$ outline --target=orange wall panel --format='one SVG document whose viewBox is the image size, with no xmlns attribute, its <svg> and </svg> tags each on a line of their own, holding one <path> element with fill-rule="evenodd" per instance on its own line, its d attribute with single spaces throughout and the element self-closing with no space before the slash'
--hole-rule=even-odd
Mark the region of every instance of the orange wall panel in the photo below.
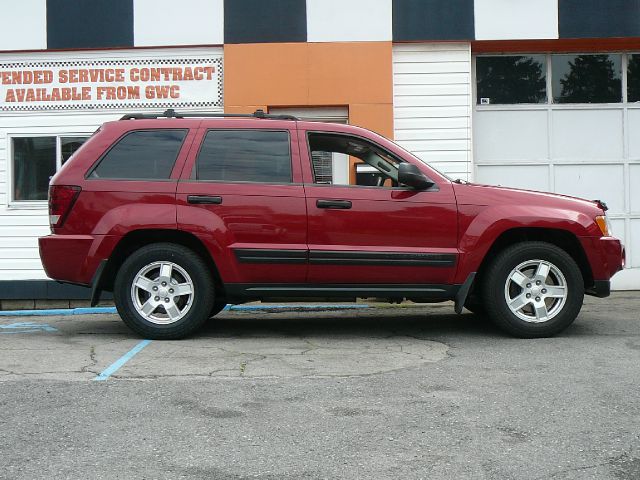
<svg viewBox="0 0 640 480">
<path fill-rule="evenodd" d="M 392 103 L 392 48 L 390 42 L 357 42 L 355 43 L 310 43 L 308 47 L 309 69 L 309 104 Z"/>
<path fill-rule="evenodd" d="M 346 105 L 349 109 L 350 123 L 368 128 L 390 137 L 393 135 L 393 95 L 392 42 L 348 42 L 344 43 L 293 43 L 233 44 L 224 46 L 224 87 L 225 111 L 229 113 L 252 112 L 257 108 L 266 109 L 270 106 L 308 107 Z"/>
<path fill-rule="evenodd" d="M 393 138 L 394 131 L 393 118 L 393 103 L 385 104 L 354 104 L 350 105 L 349 114 L 349 119 L 351 124 L 364 127 L 389 138 Z"/>
<path fill-rule="evenodd" d="M 308 70 L 307 47 L 305 43 L 291 43 L 287 44 L 262 44 L 224 45 L 224 86 L 225 106 L 272 104 L 288 103 L 305 104 L 308 98 Z"/>
</svg>

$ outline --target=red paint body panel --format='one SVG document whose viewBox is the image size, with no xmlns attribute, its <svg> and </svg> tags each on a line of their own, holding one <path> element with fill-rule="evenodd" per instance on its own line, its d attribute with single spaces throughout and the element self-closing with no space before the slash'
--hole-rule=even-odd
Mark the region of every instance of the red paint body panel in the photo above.
<svg viewBox="0 0 640 480">
<path fill-rule="evenodd" d="M 321 126 L 314 122 L 301 122 L 299 126 L 300 132 L 300 151 L 307 198 L 308 224 L 308 241 L 310 250 L 422 253 L 445 253 L 457 255 L 457 213 L 455 197 L 451 183 L 422 163 L 417 163 L 427 176 L 438 183 L 438 187 L 430 191 L 418 191 L 405 188 L 387 188 L 358 186 L 318 185 L 313 183 L 313 175 L 307 139 L 308 132 L 346 133 L 373 142 L 400 157 L 406 157 L 406 153 L 392 142 L 369 131 L 346 125 Z M 410 266 L 316 265 L 310 264 L 308 282 L 314 284 L 341 283 L 374 283 L 447 284 L 452 283 L 456 267 Z M 317 207 L 316 202 L 323 199 L 346 200 L 352 202 L 352 208 L 347 210 L 322 209 Z"/>
<path fill-rule="evenodd" d="M 617 238 L 609 237 L 578 237 L 586 254 L 593 271 L 595 280 L 608 280 L 616 273 L 624 268 L 625 256 L 624 248 L 621 243 Z"/>
<path fill-rule="evenodd" d="M 59 235 L 54 234 L 39 238 L 39 249 L 45 271 L 50 278 L 58 279 L 80 284 L 90 284 L 101 261 L 108 258 L 122 237 L 111 235 Z"/>
<path fill-rule="evenodd" d="M 516 228 L 545 228 L 567 232 L 579 239 L 596 281 L 606 281 L 624 265 L 624 250 L 618 239 L 602 236 L 594 218 L 604 212 L 594 202 L 551 194 L 452 182 L 394 143 L 372 132 L 354 126 L 277 120 L 235 119 L 163 119 L 118 121 L 105 124 L 52 179 L 52 185 L 79 185 L 82 189 L 64 224 L 50 235 L 40 239 L 40 252 L 47 274 L 54 279 L 83 284 L 90 283 L 101 261 L 109 258 L 121 239 L 130 232 L 149 229 L 187 232 L 200 240 L 212 257 L 224 283 L 247 284 L 462 284 L 470 273 L 477 271 L 492 245 L 504 233 Z M 291 140 L 293 184 L 271 184 L 240 182 L 197 182 L 189 179 L 202 140 L 209 128 L 288 130 Z M 308 131 L 344 133 L 364 138 L 415 165 L 436 184 L 426 192 L 407 189 L 314 184 L 306 137 Z M 189 131 L 170 176 L 167 181 L 85 180 L 85 175 L 115 141 L 131 130 L 143 130 L 154 128 L 183 128 Z M 236 256 L 236 249 L 295 252 L 354 252 L 443 255 L 456 260 L 444 266 L 322 264 L 306 261 L 274 263 L 244 263 Z M 316 202 L 322 199 L 351 201 L 353 207 L 347 210 L 319 209 Z M 190 204 L 188 195 L 214 195 L 223 198 L 220 205 Z"/>
<path fill-rule="evenodd" d="M 389 252 L 424 253 L 444 253 L 457 254 L 456 238 L 457 234 L 455 199 L 450 185 L 444 185 L 444 191 L 432 192 L 411 192 L 370 187 L 307 186 L 308 240 L 310 250 Z M 309 283 L 424 283 L 447 284 L 452 282 L 456 267 L 433 267 L 338 265 L 331 266 L 311 264 L 309 268 Z M 321 199 L 350 200 L 353 208 L 346 210 L 320 209 L 315 203 Z"/>
<path fill-rule="evenodd" d="M 194 234 L 205 244 L 216 264 L 223 282 L 240 283 L 276 283 L 281 282 L 304 283 L 306 276 L 306 264 L 276 266 L 272 264 L 239 264 L 233 249 L 277 249 L 306 251 L 306 212 L 303 186 L 282 186 L 277 188 L 279 195 L 267 187 L 254 185 L 195 182 L 185 182 L 180 185 L 177 197 L 179 228 Z M 218 195 L 223 197 L 222 205 L 191 205 L 186 202 L 187 195 Z"/>
<path fill-rule="evenodd" d="M 39 238 L 39 250 L 43 263 L 46 274 L 51 278 L 58 279 L 72 279 L 78 283 L 89 283 L 91 279 L 86 279 L 83 271 L 83 267 L 88 257 L 94 241 L 94 237 L 87 235 L 51 235 Z"/>
<path fill-rule="evenodd" d="M 461 185 L 455 184 L 454 188 L 458 204 L 460 237 L 459 242 L 460 256 L 459 269 L 456 276 L 456 283 L 461 283 L 470 272 L 477 271 L 486 254 L 498 237 L 509 230 L 520 228 L 539 228 L 560 230 L 568 232 L 579 238 L 583 237 L 597 239 L 601 239 L 602 235 L 595 221 L 595 217 L 604 213 L 595 203 L 577 198 L 539 192 L 471 184 Z M 586 255 L 589 260 L 595 280 L 607 280 L 622 267 L 623 258 L 618 247 L 618 259 L 609 261 L 618 265 L 612 273 L 607 273 L 608 269 L 604 265 L 599 243 L 581 242 Z M 618 240 L 608 237 L 608 242 L 621 244 Z"/>
</svg>

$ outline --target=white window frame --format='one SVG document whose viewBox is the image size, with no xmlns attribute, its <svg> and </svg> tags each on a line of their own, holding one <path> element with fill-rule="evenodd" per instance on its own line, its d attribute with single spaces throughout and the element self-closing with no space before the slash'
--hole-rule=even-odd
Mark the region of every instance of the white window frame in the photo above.
<svg viewBox="0 0 640 480">
<path fill-rule="evenodd" d="M 51 137 L 55 137 L 56 141 L 56 172 L 62 167 L 61 137 L 86 137 L 87 139 L 92 135 L 94 130 L 75 130 L 71 131 L 59 129 L 56 130 L 46 131 L 39 130 L 30 132 L 24 131 L 7 133 L 6 137 L 7 153 L 6 177 L 7 193 L 7 207 L 11 209 L 40 210 L 46 210 L 48 207 L 48 200 L 14 200 L 15 189 L 14 181 L 14 162 L 13 139 L 18 138 Z"/>
</svg>

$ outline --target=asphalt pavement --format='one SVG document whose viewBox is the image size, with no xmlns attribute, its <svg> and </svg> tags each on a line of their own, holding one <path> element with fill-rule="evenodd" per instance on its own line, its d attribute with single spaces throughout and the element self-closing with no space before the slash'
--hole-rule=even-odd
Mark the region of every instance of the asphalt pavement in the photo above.
<svg viewBox="0 0 640 480">
<path fill-rule="evenodd" d="M 115 314 L 0 318 L 0 479 L 113 479 L 468 479 L 640 479 L 640 292 L 619 292 L 606 299 L 587 298 L 581 315 L 569 329 L 552 339 L 520 340 L 504 335 L 483 318 L 470 314 L 454 315 L 451 303 L 324 311 L 228 311 L 213 320 L 198 335 L 183 341 L 145 341 L 131 333 Z"/>
</svg>

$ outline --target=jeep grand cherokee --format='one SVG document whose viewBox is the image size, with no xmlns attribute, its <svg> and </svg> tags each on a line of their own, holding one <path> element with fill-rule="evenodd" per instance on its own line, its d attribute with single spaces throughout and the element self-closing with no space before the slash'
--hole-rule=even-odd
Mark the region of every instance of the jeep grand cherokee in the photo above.
<svg viewBox="0 0 640 480">
<path fill-rule="evenodd" d="M 129 115 L 103 125 L 52 178 L 49 195 L 51 234 L 39 239 L 41 258 L 48 276 L 58 281 L 91 286 L 94 305 L 102 291 L 112 291 L 119 314 L 128 326 L 144 337 L 160 339 L 183 338 L 231 303 L 288 298 L 305 299 L 372 297 L 423 302 L 454 300 L 457 313 L 464 307 L 487 316 L 509 333 L 522 337 L 550 336 L 566 328 L 578 316 L 585 294 L 608 296 L 611 277 L 624 266 L 624 250 L 619 240 L 611 236 L 604 203 L 551 194 L 452 181 L 385 137 L 355 126 L 301 121 L 293 117 L 270 115 L 180 115 L 168 110 L 164 115 Z M 365 185 L 356 184 L 353 165 L 365 166 L 371 173 Z"/>
</svg>

